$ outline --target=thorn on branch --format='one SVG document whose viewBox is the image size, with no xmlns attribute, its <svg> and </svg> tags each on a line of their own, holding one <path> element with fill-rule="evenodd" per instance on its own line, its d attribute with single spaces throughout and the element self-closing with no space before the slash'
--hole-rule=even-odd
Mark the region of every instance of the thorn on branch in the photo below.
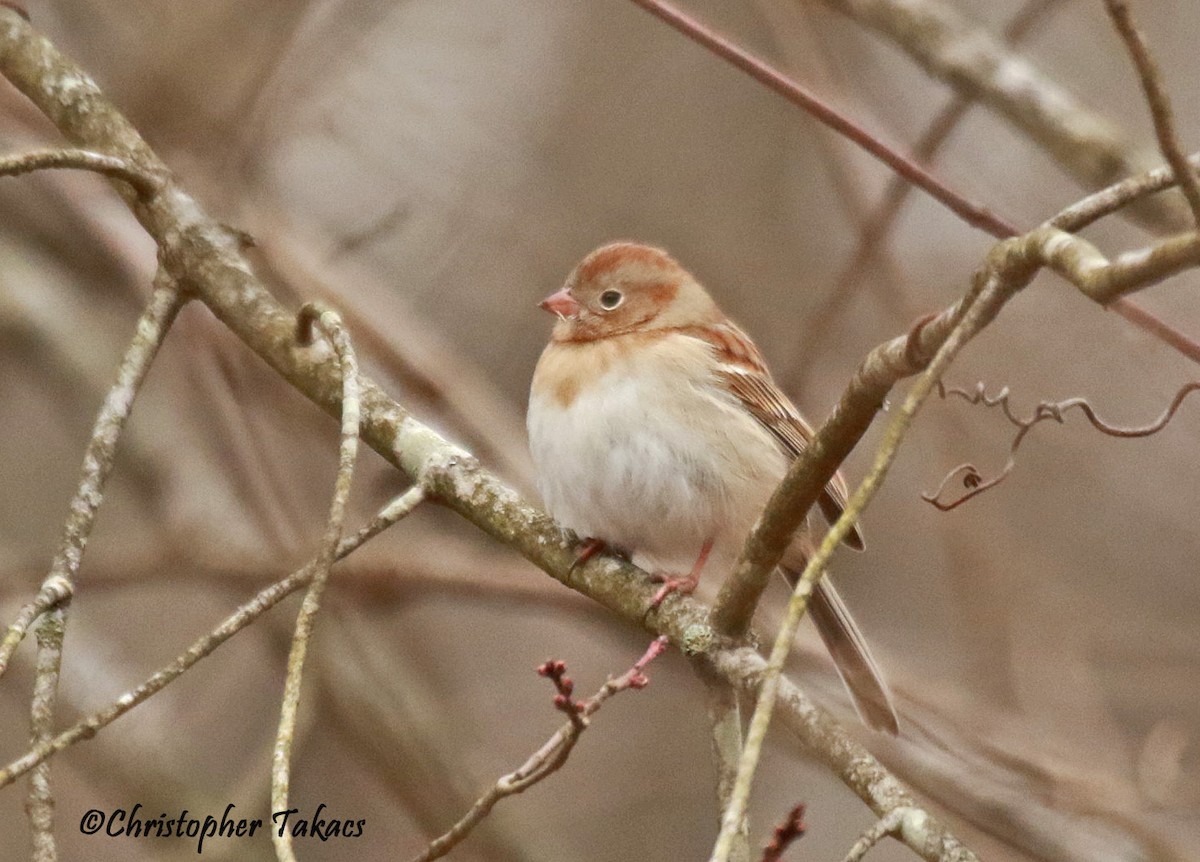
<svg viewBox="0 0 1200 862">
<path fill-rule="evenodd" d="M 1200 390 L 1200 382 L 1190 382 L 1178 390 L 1164 413 L 1148 425 L 1140 427 L 1124 427 L 1107 423 L 1098 416 L 1093 406 L 1085 398 L 1073 398 L 1058 402 L 1043 402 L 1037 405 L 1027 419 L 1015 415 L 1011 407 L 1009 390 L 1006 386 L 993 396 L 987 395 L 984 382 L 978 383 L 973 390 L 946 386 L 938 380 L 935 390 L 941 399 L 957 396 L 972 405 L 982 405 L 988 408 L 999 407 L 1007 420 L 1018 429 L 1010 446 L 1008 462 L 995 476 L 985 479 L 977 468 L 969 463 L 959 465 L 949 472 L 933 493 L 923 493 L 921 498 L 943 511 L 952 510 L 1003 482 L 1015 468 L 1017 452 L 1025 437 L 1037 424 L 1050 419 L 1061 425 L 1065 422 L 1064 414 L 1073 408 L 1081 411 L 1096 430 L 1107 436 L 1122 438 L 1137 438 L 1150 436 L 1164 429 L 1170 422 L 1184 400 L 1191 392 Z M 941 501 L 942 494 L 957 478 L 967 492 L 948 502 Z"/>
<path fill-rule="evenodd" d="M 775 827 L 771 841 L 765 847 L 760 862 L 778 862 L 791 844 L 796 840 L 804 836 L 807 828 L 803 820 L 806 808 L 804 804 L 800 803 L 795 806 L 781 823 Z"/>
</svg>

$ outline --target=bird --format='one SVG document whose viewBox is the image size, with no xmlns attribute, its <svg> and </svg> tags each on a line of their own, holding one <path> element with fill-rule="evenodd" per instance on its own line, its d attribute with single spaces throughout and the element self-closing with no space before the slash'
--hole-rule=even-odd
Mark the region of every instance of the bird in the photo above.
<svg viewBox="0 0 1200 862">
<path fill-rule="evenodd" d="M 627 556 L 663 583 L 651 606 L 656 606 L 670 591 L 691 592 L 705 568 L 730 572 L 746 538 L 791 462 L 812 440 L 813 431 L 772 378 L 762 354 L 748 335 L 725 315 L 703 286 L 665 250 L 633 242 L 614 242 L 592 251 L 570 272 L 564 285 L 539 304 L 555 316 L 551 337 L 539 359 L 531 381 L 527 420 L 530 451 L 545 507 L 558 522 L 586 540 L 581 559 L 604 547 Z M 818 581 L 810 602 L 811 616 L 864 723 L 873 729 L 898 734 L 898 723 L 890 692 L 863 636 L 828 576 Z M 779 568 L 793 586 L 814 548 L 811 528 L 806 522 L 786 551 Z M 841 514 L 849 494 L 839 473 L 825 487 L 817 505 L 830 522 Z M 843 541 L 857 550 L 865 546 L 857 524 Z"/>
</svg>

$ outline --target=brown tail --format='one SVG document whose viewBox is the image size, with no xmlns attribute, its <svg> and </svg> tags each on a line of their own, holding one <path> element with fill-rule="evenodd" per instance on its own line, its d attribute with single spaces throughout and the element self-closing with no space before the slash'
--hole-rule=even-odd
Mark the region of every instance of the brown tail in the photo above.
<svg viewBox="0 0 1200 862">
<path fill-rule="evenodd" d="M 819 581 L 809 603 L 809 611 L 821 638 L 832 657 L 839 674 L 865 724 L 872 729 L 898 735 L 899 726 L 890 693 L 859 629 L 827 575 Z M 783 570 L 787 580 L 794 585 L 798 575 L 788 570 Z"/>
</svg>

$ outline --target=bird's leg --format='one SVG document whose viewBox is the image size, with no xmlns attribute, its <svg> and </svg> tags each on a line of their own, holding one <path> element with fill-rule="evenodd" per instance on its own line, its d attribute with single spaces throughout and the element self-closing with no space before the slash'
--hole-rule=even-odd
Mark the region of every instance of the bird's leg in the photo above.
<svg viewBox="0 0 1200 862">
<path fill-rule="evenodd" d="M 576 569 L 584 564 L 593 557 L 607 548 L 607 543 L 602 539 L 591 537 L 587 537 L 584 541 L 569 569 L 570 574 Z"/>
<path fill-rule="evenodd" d="M 651 602 L 650 609 L 657 609 L 664 599 L 672 593 L 691 594 L 697 587 L 699 579 L 713 546 L 713 538 L 705 542 L 695 563 L 689 575 L 681 577 L 677 577 L 658 574 L 652 575 L 652 580 L 664 584 L 655 594 Z"/>
</svg>

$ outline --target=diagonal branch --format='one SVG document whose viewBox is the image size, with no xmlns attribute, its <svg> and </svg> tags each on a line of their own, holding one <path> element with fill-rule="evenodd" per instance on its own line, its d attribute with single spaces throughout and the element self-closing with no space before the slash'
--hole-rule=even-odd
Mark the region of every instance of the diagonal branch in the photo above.
<svg viewBox="0 0 1200 862">
<path fill-rule="evenodd" d="M 985 207 L 968 200 L 941 181 L 915 161 L 885 144 L 877 137 L 826 103 L 822 99 L 781 72 L 713 30 L 703 25 L 664 0 L 632 0 L 635 3 L 804 110 L 820 122 L 847 138 L 913 184 L 920 188 L 971 226 L 995 235 L 1011 233 L 1007 221 L 998 217 Z"/>
<path fill-rule="evenodd" d="M 1161 73 L 1149 50 L 1144 38 L 1134 23 L 1127 3 L 1122 0 L 1105 0 L 1106 7 L 1133 60 L 1145 96 L 1150 109 L 1156 134 L 1161 152 L 1172 169 L 1175 177 L 1191 209 L 1196 224 L 1200 227 L 1200 183 L 1187 161 L 1175 130 L 1174 116 L 1169 98 L 1163 86 Z"/>
</svg>

